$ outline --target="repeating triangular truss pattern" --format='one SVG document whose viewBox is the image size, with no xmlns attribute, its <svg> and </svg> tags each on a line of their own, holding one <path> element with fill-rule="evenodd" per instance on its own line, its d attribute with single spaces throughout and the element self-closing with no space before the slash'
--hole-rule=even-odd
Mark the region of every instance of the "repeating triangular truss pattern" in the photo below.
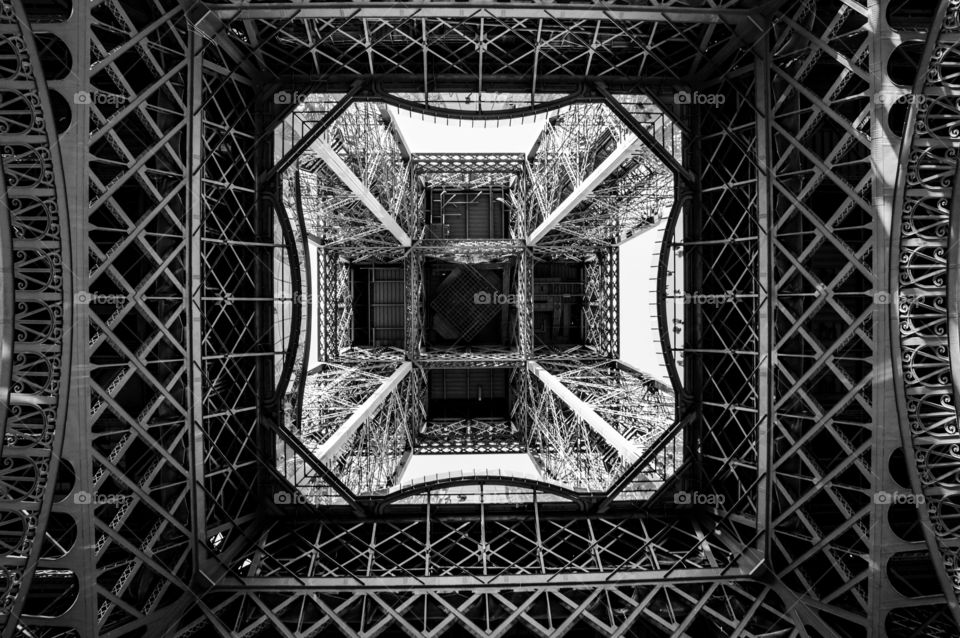
<svg viewBox="0 0 960 638">
<path fill-rule="evenodd" d="M 944 0 L 933 10 L 891 0 L 833 0 L 770 4 L 735 0 L 572 3 L 260 3 L 107 0 L 91 3 L 0 1 L 0 457 L 0 618 L 4 636 L 630 636 L 957 637 L 958 558 L 956 245 L 958 5 Z M 619 243 L 667 210 L 673 215 L 659 261 L 681 271 L 671 295 L 692 300 L 660 331 L 677 367 L 670 389 L 619 364 Z M 477 263 L 492 256 L 512 263 L 518 307 L 512 347 L 433 350 L 424 342 L 425 262 Z M 419 158 L 405 150 L 385 104 L 443 117 L 490 118 L 495 111 L 550 120 L 536 152 L 525 157 Z M 509 186 L 509 237 L 493 242 L 423 243 L 424 178 L 463 184 L 481 174 Z M 474 451 L 508 441 L 535 455 L 548 481 L 396 484 L 417 445 Z M 508 371 L 516 407 L 510 422 L 430 422 L 422 409 L 428 371 L 465 367 Z M 530 308 L 537 263 L 576 262 L 584 271 L 585 343 L 564 349 L 536 342 Z M 361 263 L 403 267 L 406 338 L 398 347 L 354 345 L 351 265 Z M 532 232 L 630 134 L 646 145 L 532 247 L 525 244 Z M 320 367 L 309 370 L 309 304 L 316 304 Z M 316 271 L 306 273 L 309 240 L 320 245 Z M 626 463 L 619 437 L 638 446 L 636 461 Z M 277 263 L 297 272 L 277 280 Z"/>
</svg>

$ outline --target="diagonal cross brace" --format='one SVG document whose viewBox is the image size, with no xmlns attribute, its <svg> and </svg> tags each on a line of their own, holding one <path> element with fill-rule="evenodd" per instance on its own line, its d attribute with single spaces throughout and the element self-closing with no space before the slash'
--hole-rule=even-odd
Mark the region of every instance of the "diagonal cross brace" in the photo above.
<svg viewBox="0 0 960 638">
<path fill-rule="evenodd" d="M 412 245 L 411 239 L 393 217 L 336 152 L 325 140 L 318 138 L 310 144 L 310 150 L 318 155 L 343 183 L 405 248 Z"/>
<path fill-rule="evenodd" d="M 381 384 L 333 434 L 314 454 L 326 465 L 333 461 L 350 440 L 355 432 L 359 430 L 367 420 L 399 385 L 412 369 L 412 363 L 404 362 L 398 367 L 396 371 Z"/>
<path fill-rule="evenodd" d="M 640 449 L 621 434 L 586 403 L 565 386 L 560 379 L 548 372 L 544 368 L 534 361 L 527 361 L 527 370 L 539 380 L 571 409 L 575 415 L 582 419 L 613 448 L 617 450 L 623 460 L 628 466 L 640 458 Z"/>
<path fill-rule="evenodd" d="M 528 237 L 527 245 L 534 246 L 559 224 L 607 178 L 620 166 L 630 158 L 639 148 L 643 147 L 642 141 L 634 135 L 630 135 L 598 166 L 544 220 Z"/>
</svg>

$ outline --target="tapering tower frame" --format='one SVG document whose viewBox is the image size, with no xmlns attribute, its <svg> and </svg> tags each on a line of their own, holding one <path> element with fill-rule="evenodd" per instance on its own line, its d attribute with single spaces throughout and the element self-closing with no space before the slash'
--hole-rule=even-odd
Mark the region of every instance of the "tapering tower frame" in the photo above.
<svg viewBox="0 0 960 638">
<path fill-rule="evenodd" d="M 695 8 L 684 2 L 545 5 L 533 2 L 488 5 L 168 2 L 32 3 L 0 2 L 5 57 L 3 266 L 4 496 L 4 635 L 317 634 L 501 632 L 685 635 L 957 635 L 954 359 L 953 193 L 956 171 L 954 74 L 958 7 L 945 0 L 932 15 L 902 3 L 833 0 L 753 7 L 732 0 Z M 277 393 L 278 380 L 303 378 L 303 361 L 272 317 L 278 298 L 303 318 L 303 291 L 338 284 L 326 271 L 296 281 L 279 296 L 273 281 L 278 250 L 292 264 L 307 231 L 268 184 L 314 140 L 275 135 L 287 111 L 262 96 L 320 91 L 340 96 L 329 116 L 360 98 L 415 105 L 426 112 L 470 117 L 447 93 L 495 94 L 518 115 L 563 102 L 594 98 L 628 111 L 626 95 L 651 95 L 685 130 L 683 158 L 659 157 L 681 177 L 674 218 L 660 255 L 659 314 L 685 295 L 732 295 L 735 303 L 684 306 L 684 342 L 668 348 L 674 389 L 685 400 L 671 432 L 685 435 L 687 468 L 640 505 L 603 498 L 566 504 L 530 485 L 537 499 L 510 513 L 492 503 L 465 507 L 432 501 L 433 484 L 400 495 L 424 502 L 366 503 L 284 429 L 277 416 L 302 400 Z M 279 507 L 271 497 L 288 479 L 277 470 L 277 456 L 291 459 L 297 478 L 325 484 L 346 506 L 318 511 L 310 503 Z M 714 495 L 708 506 L 675 507 L 677 490 Z M 673 259 L 683 259 L 685 279 L 669 289 L 662 283 Z M 556 399 L 541 394 L 528 404 L 558 415 Z"/>
</svg>

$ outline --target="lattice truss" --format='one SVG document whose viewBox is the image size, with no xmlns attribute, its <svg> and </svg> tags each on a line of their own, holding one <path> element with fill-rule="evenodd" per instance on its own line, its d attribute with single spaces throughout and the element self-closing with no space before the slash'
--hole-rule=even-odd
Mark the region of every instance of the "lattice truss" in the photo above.
<svg viewBox="0 0 960 638">
<path fill-rule="evenodd" d="M 709 525 L 690 517 L 673 521 L 657 517 L 553 518 L 547 506 L 533 502 L 523 517 L 445 517 L 431 507 L 415 519 L 369 522 L 350 520 L 313 523 L 280 522 L 265 530 L 253 551 L 236 559 L 242 567 L 205 601 L 217 621 L 196 614 L 183 620 L 184 632 L 208 631 L 214 626 L 246 636 L 279 623 L 290 632 L 361 634 L 400 628 L 415 635 L 445 632 L 510 632 L 547 635 L 567 625 L 588 633 L 606 635 L 642 629 L 666 635 L 691 635 L 717 627 L 731 635 L 739 628 L 749 636 L 791 627 L 782 602 L 770 586 L 744 580 L 745 570 Z M 715 581 L 683 584 L 664 583 L 661 575 L 672 571 L 685 576 L 699 572 Z M 526 594 L 508 585 L 518 577 L 528 583 Z M 289 582 L 290 587 L 268 591 L 262 588 L 272 582 Z M 574 578 L 578 587 L 557 586 Z M 675 547 L 693 547 L 681 557 Z M 482 591 L 473 589 L 479 579 L 487 585 Z M 299 576 L 295 585 L 287 576 L 294 571 Z M 262 612 L 269 607 L 276 620 Z"/>
<path fill-rule="evenodd" d="M 544 369 L 556 376 L 559 380 L 629 441 L 645 451 L 675 422 L 676 402 L 672 390 L 648 376 L 608 360 L 585 361 L 555 360 L 543 362 Z"/>
<path fill-rule="evenodd" d="M 531 349 L 524 352 L 534 352 L 536 358 L 592 357 L 603 356 L 614 358 L 619 357 L 619 329 L 620 281 L 619 250 L 615 248 L 598 248 L 590 245 L 538 246 L 526 251 L 520 267 L 520 281 L 525 294 L 532 294 L 535 282 L 534 267 L 536 262 L 559 260 L 582 263 L 584 268 L 583 281 L 583 316 L 585 337 L 583 346 L 559 346 L 533 342 L 533 318 L 529 306 L 521 316 L 521 337 L 529 340 Z"/>
<path fill-rule="evenodd" d="M 196 57 L 190 97 L 195 105 L 192 124 L 194 151 L 202 160 L 191 165 L 193 199 L 187 207 L 194 219 L 191 273 L 200 272 L 201 282 L 191 287 L 191 335 L 201 334 L 200 343 L 193 344 L 193 357 L 201 359 L 192 379 L 193 418 L 200 419 L 200 428 L 193 424 L 194 454 L 202 453 L 194 499 L 200 517 L 195 535 L 206 543 L 198 548 L 198 558 L 216 570 L 238 546 L 244 544 L 249 522 L 255 519 L 259 498 L 258 481 L 272 457 L 257 438 L 264 419 L 264 393 L 277 405 L 282 397 L 276 397 L 275 358 L 287 353 L 275 351 L 271 328 L 276 299 L 273 288 L 274 237 L 279 193 L 257 199 L 257 166 L 266 161 L 266 149 L 256 142 L 256 115 L 251 109 L 257 90 L 246 76 L 228 69 L 234 65 L 230 56 L 194 31 L 188 31 Z"/>
<path fill-rule="evenodd" d="M 20 6 L 7 1 L 0 3 L 0 145 L 0 269 L 6 272 L 0 286 L 0 334 L 3 361 L 0 373 L 0 447 L 3 463 L 0 473 L 0 622 L 8 636 L 29 624 L 20 614 L 61 615 L 76 597 L 77 572 L 60 562 L 77 535 L 77 522 L 50 512 L 64 438 L 65 392 L 69 382 L 71 304 L 72 281 L 65 266 L 69 262 L 68 223 L 62 165 L 52 104 L 44 85 L 44 73 L 57 73 L 62 69 L 39 66 L 37 42 L 26 25 L 26 14 Z M 49 597 L 28 596 L 29 591 L 46 591 Z"/>
<path fill-rule="evenodd" d="M 527 450 L 522 445 L 513 425 L 508 421 L 494 420 L 463 419 L 446 421 L 426 421 L 416 439 L 415 454 L 456 454 L 523 453 Z"/>
<path fill-rule="evenodd" d="M 417 360 L 423 346 L 424 304 L 424 292 L 423 273 L 424 255 L 419 251 L 409 251 L 405 264 L 408 281 L 406 292 L 406 348 L 407 358 L 411 360 Z"/>
<path fill-rule="evenodd" d="M 766 140 L 772 147 L 770 184 L 775 191 L 768 226 L 773 245 L 772 263 L 759 265 L 769 278 L 761 285 L 777 293 L 768 310 L 774 333 L 769 348 L 778 358 L 772 369 L 774 392 L 768 407 L 773 446 L 771 558 L 780 578 L 801 596 L 834 604 L 838 610 L 820 612 L 818 622 L 844 626 L 846 632 L 863 632 L 873 617 L 868 589 L 874 561 L 884 560 L 875 517 L 873 493 L 881 487 L 869 452 L 876 443 L 865 423 L 880 428 L 883 421 L 874 392 L 875 356 L 879 334 L 871 293 L 886 286 L 876 274 L 883 269 L 872 227 L 875 211 L 871 198 L 875 178 L 871 156 L 870 40 L 862 30 L 868 21 L 860 7 L 836 3 L 803 5 L 787 23 L 788 27 L 773 42 L 775 52 L 764 80 L 769 82 Z M 843 474 L 842 485 L 824 485 L 825 477 Z"/>
<path fill-rule="evenodd" d="M 473 174 L 478 173 L 485 174 L 506 175 L 522 172 L 525 156 L 521 153 L 416 153 L 411 156 L 415 175 L 430 175 L 431 180 L 435 174 Z"/>
<path fill-rule="evenodd" d="M 180 635 L 536 634 L 632 635 L 956 636 L 954 613 L 928 577 L 933 553 L 938 586 L 955 597 L 955 414 L 949 352 L 956 350 L 947 311 L 953 254 L 946 240 L 956 168 L 955 3 L 942 2 L 930 46 L 918 56 L 926 101 L 909 105 L 899 209 L 891 220 L 882 189 L 896 181 L 870 151 L 888 137 L 869 98 L 888 66 L 878 50 L 877 6 L 855 0 L 789 4 L 753 50 L 744 45 L 763 21 L 723 1 L 695 11 L 683 2 L 611 3 L 574 17 L 566 4 L 523 15 L 510 6 L 415 19 L 403 3 L 341 15 L 342 6 L 211 3 L 186 17 L 177 2 L 112 0 L 76 7 L 58 34 L 73 34 L 66 47 L 79 74 L 55 74 L 49 51 L 22 28 L 49 5 L 0 0 L 3 146 L 3 242 L 15 287 L 5 285 L 0 307 L 14 307 L 16 327 L 0 324 L 12 358 L 0 386 L 15 388 L 3 417 L 3 619 L 7 636 L 133 635 L 168 629 Z M 429 84 L 436 76 L 503 93 L 492 103 L 542 104 L 584 77 L 602 77 L 620 95 L 641 80 L 682 84 L 723 96 L 722 105 L 675 107 L 678 122 L 697 120 L 699 129 L 683 167 L 699 182 L 678 231 L 690 293 L 724 296 L 721 304 L 692 304 L 685 317 L 684 384 L 700 411 L 674 423 L 632 466 L 543 380 L 522 367 L 514 377 L 515 421 L 546 471 L 596 490 L 612 466 L 627 470 L 617 482 L 642 491 L 672 452 L 665 442 L 682 430 L 698 443 L 681 456 L 695 471 L 670 478 L 667 484 L 719 496 L 712 507 L 677 512 L 662 493 L 629 514 L 601 494 L 590 517 L 532 494 L 523 507 L 498 511 L 488 503 L 450 517 L 429 506 L 407 516 L 372 517 L 350 491 L 378 491 L 391 483 L 423 424 L 420 372 L 413 368 L 332 446 L 331 467 L 311 456 L 263 404 L 276 387 L 270 267 L 276 245 L 270 166 L 296 160 L 311 144 L 311 123 L 343 114 L 355 79 L 365 74 L 422 102 L 463 108 L 461 98 Z M 393 185 L 373 195 L 383 207 L 418 199 L 412 178 L 377 111 L 358 107 L 340 133 L 348 141 L 368 121 L 381 133 L 373 147 L 333 148 L 341 162 Z M 889 320 L 898 321 L 906 402 L 901 419 L 907 474 L 931 507 L 893 509 L 871 499 L 876 489 L 894 486 L 888 427 Z M 283 117 L 255 110 L 263 82 L 283 72 L 329 89 L 318 119 L 283 126 L 273 149 L 263 142 Z M 401 248 L 345 245 L 320 267 L 329 299 L 342 300 L 342 264 L 366 255 L 389 260 Z M 293 456 L 294 484 L 311 502 L 348 505 L 335 513 L 297 506 L 279 513 L 264 497 Z M 398 360 L 403 353 L 358 350 L 342 339 L 347 312 L 324 306 L 326 353 Z M 886 278 L 888 227 L 900 233 L 895 270 L 906 299 L 891 307 L 873 303 Z M 89 101 L 55 118 L 51 91 L 92 93 Z M 566 382 L 617 419 L 589 382 L 572 375 Z M 673 133 L 652 123 L 650 131 L 678 159 Z M 621 108 L 639 117 L 647 107 L 624 97 Z M 587 259 L 575 244 L 555 249 L 571 258 Z M 64 412 L 68 395 L 90 405 Z M 415 221 L 397 216 L 415 238 Z M 520 203 L 539 197 L 519 190 Z"/>
<path fill-rule="evenodd" d="M 625 235 L 655 225 L 668 214 L 673 203 L 674 175 L 656 159 L 646 147 L 641 147 L 635 156 L 593 190 L 590 195 L 543 239 L 542 245 L 589 243 L 604 245 L 618 245 Z"/>
<path fill-rule="evenodd" d="M 958 495 L 958 435 L 956 391 L 957 385 L 956 360 L 958 333 L 955 314 L 956 266 L 960 256 L 956 243 L 957 159 L 957 71 L 960 66 L 957 45 L 960 17 L 956 3 L 942 3 L 925 49 L 919 41 L 905 42 L 893 55 L 909 59 L 908 69 L 915 72 L 912 95 L 900 126 L 894 131 L 903 137 L 900 159 L 902 166 L 892 215 L 900 234 L 893 239 L 898 255 L 893 274 L 896 282 L 888 298 L 899 326 L 899 376 L 903 381 L 904 405 L 900 407 L 900 426 L 904 439 L 905 464 L 917 471 L 910 473 L 910 488 L 923 495 L 926 507 L 919 516 L 930 549 L 929 556 L 921 547 L 892 556 L 908 593 L 930 590 L 916 581 L 917 565 L 944 567 L 938 574 L 941 586 L 948 590 L 948 604 L 954 604 L 960 590 L 957 555 L 960 550 L 960 499 Z M 889 617 L 906 631 L 919 632 L 929 626 L 931 635 L 950 635 L 960 623 L 959 611 L 938 604 L 895 610 Z M 900 96 L 890 95 L 891 103 Z"/>
<path fill-rule="evenodd" d="M 388 592 L 324 592 L 315 594 L 294 591 L 221 594 L 211 601 L 214 612 L 228 618 L 228 630 L 243 635 L 265 630 L 269 623 L 262 611 L 272 603 L 283 616 L 283 627 L 291 632 L 337 631 L 342 635 L 360 635 L 395 627 L 413 635 L 433 635 L 438 631 L 460 632 L 464 635 L 500 634 L 512 631 L 527 635 L 547 636 L 568 625 L 595 635 L 610 635 L 642 629 L 666 635 L 694 635 L 691 631 L 712 631 L 717 625 L 729 632 L 740 630 L 759 636 L 767 629 L 790 632 L 790 622 L 780 612 L 781 603 L 769 588 L 754 584 L 701 584 L 613 586 L 591 589 L 464 590 L 459 592 L 429 588 L 392 590 Z M 738 612 L 751 613 L 748 623 L 741 628 Z M 191 624 L 191 629 L 211 631 L 202 621 Z M 715 612 L 709 605 L 725 607 L 724 613 Z"/>
<path fill-rule="evenodd" d="M 320 357 L 326 361 L 355 360 L 391 360 L 403 358 L 404 349 L 392 347 L 357 347 L 353 345 L 353 324 L 354 320 L 351 264 L 355 262 L 392 263 L 403 263 L 411 258 L 401 249 L 372 246 L 347 249 L 318 249 L 318 275 L 317 294 L 314 299 L 320 321 L 318 338 Z M 413 308 L 407 307 L 412 312 Z"/>
<path fill-rule="evenodd" d="M 586 327 L 586 343 L 600 353 L 612 357 L 619 357 L 619 302 L 620 286 L 619 251 L 615 249 L 608 249 L 585 262 L 585 295 L 584 320 Z"/>
<path fill-rule="evenodd" d="M 626 125 L 604 103 L 582 103 L 568 107 L 548 120 L 536 146 L 536 152 L 529 162 L 532 202 L 528 217 L 531 228 L 542 222 L 573 190 L 577 185 L 585 181 L 588 176 L 621 143 L 631 135 Z"/>
<path fill-rule="evenodd" d="M 298 169 L 288 171 L 283 175 L 285 204 L 302 211 L 307 232 L 316 237 L 324 247 L 364 248 L 368 249 L 377 247 L 388 248 L 397 246 L 396 240 L 362 202 L 320 158 L 301 158 Z"/>
<path fill-rule="evenodd" d="M 67 625 L 92 617 L 96 626 L 86 631 L 135 631 L 190 589 L 188 584 L 205 537 L 191 511 L 199 504 L 193 495 L 197 472 L 191 430 L 197 415 L 192 406 L 202 400 L 193 384 L 200 356 L 189 330 L 193 293 L 187 255 L 199 233 L 188 213 L 188 201 L 200 192 L 182 179 L 187 166 L 188 128 L 198 117 L 190 104 L 188 37 L 182 24 L 161 24 L 144 43 L 143 25 L 124 8 L 109 2 L 89 10 L 90 28 L 82 45 L 70 51 L 79 68 L 89 69 L 89 83 L 65 89 L 91 89 L 89 107 L 76 110 L 77 129 L 63 145 L 83 149 L 70 169 L 85 182 L 71 202 L 85 237 L 76 238 L 78 263 L 71 264 L 94 304 L 78 308 L 77 330 L 88 330 L 80 356 L 91 363 L 88 380 L 78 391 L 90 404 L 77 410 L 76 428 L 87 433 L 82 446 L 66 456 L 76 470 L 73 498 L 97 504 L 78 516 L 78 537 L 91 539 L 63 557 L 74 569 L 83 570 L 93 583 L 80 589 Z M 233 510 L 220 521 L 235 520 Z M 240 474 L 230 482 L 243 482 Z"/>
<path fill-rule="evenodd" d="M 569 107 L 549 119 L 529 161 L 530 196 L 526 201 L 530 229 L 541 223 L 584 182 L 589 182 L 593 172 L 612 156 L 617 158 L 615 166 L 591 188 L 541 241 L 541 245 L 580 244 L 617 245 L 627 233 L 653 225 L 669 213 L 674 197 L 674 174 L 644 143 L 637 143 L 632 148 L 621 151 L 622 146 L 635 139 L 628 126 L 604 103 L 585 103 Z M 679 131 L 675 131 L 671 120 L 650 103 L 627 99 L 628 115 L 661 145 L 666 141 L 665 152 L 680 148 Z"/>
<path fill-rule="evenodd" d="M 322 137 L 385 208 L 408 228 L 417 212 L 410 209 L 410 195 L 412 166 L 408 158 L 404 160 L 405 151 L 401 148 L 392 122 L 383 105 L 374 102 L 361 101 L 351 103 L 324 131 Z M 310 158 L 309 151 L 300 161 L 308 162 Z"/>
<path fill-rule="evenodd" d="M 687 304 L 684 350 L 685 386 L 701 398 L 700 449 L 698 459 L 704 476 L 702 484 L 723 497 L 722 508 L 740 517 L 743 525 L 760 527 L 756 489 L 758 470 L 757 448 L 761 435 L 758 431 L 758 390 L 756 380 L 759 352 L 757 303 L 753 297 L 720 304 Z M 756 260 L 759 250 L 757 171 L 752 155 L 756 153 L 756 113 L 753 105 L 755 86 L 752 76 L 715 88 L 727 97 L 722 114 L 707 111 L 701 146 L 692 152 L 707 152 L 701 170 L 701 207 L 682 230 L 685 270 L 689 278 L 685 283 L 691 291 L 722 297 L 727 291 L 747 291 L 754 293 L 760 289 Z"/>
<path fill-rule="evenodd" d="M 61 144 L 76 150 L 62 165 L 58 153 L 49 149 L 37 155 L 47 164 L 40 176 L 8 146 L 4 152 L 6 198 L 16 201 L 21 183 L 32 177 L 46 184 L 21 211 L 34 225 L 16 231 L 35 240 L 29 272 L 17 285 L 24 309 L 44 277 L 45 254 L 56 249 L 61 222 L 56 216 L 70 211 L 77 225 L 74 251 L 58 256 L 42 299 L 51 312 L 63 300 L 55 295 L 68 268 L 75 291 L 72 332 L 85 335 L 76 351 L 86 371 L 71 395 L 88 404 L 70 412 L 71 446 L 64 449 L 59 504 L 49 501 L 37 531 L 47 546 L 37 567 L 38 583 L 20 621 L 6 623 L 4 635 L 59 635 L 73 625 L 88 633 L 136 633 L 169 611 L 190 592 L 190 575 L 207 562 L 208 550 L 233 546 L 253 498 L 249 451 L 251 419 L 238 428 L 256 394 L 244 363 L 220 357 L 238 347 L 273 358 L 272 348 L 227 309 L 207 314 L 214 335 L 194 323 L 210 285 L 199 265 L 222 274 L 223 254 L 242 251 L 230 245 L 243 232 L 217 216 L 227 206 L 249 211 L 249 199 L 230 199 L 235 192 L 250 192 L 251 168 L 240 165 L 249 154 L 250 113 L 221 108 L 250 100 L 241 75 L 223 81 L 223 59 L 204 73 L 193 64 L 191 38 L 177 10 L 163 11 L 169 18 L 145 25 L 138 9 L 111 2 L 81 9 L 86 25 L 81 46 L 66 47 L 58 35 L 50 35 L 42 54 L 29 37 L 5 35 L 5 69 L 14 71 L 15 81 L 3 90 L 20 90 L 27 68 L 50 70 L 57 99 L 72 94 L 75 110 L 60 110 Z M 26 418 L 34 424 L 38 409 L 49 425 L 68 426 L 50 400 L 35 400 Z M 35 128 L 53 123 L 46 88 L 33 102 Z M 8 2 L 1 5 L 4 25 L 27 25 L 24 11 Z M 201 109 L 191 100 L 203 87 L 212 95 L 236 92 Z M 26 397 L 40 387 L 40 370 L 35 368 L 29 388 L 15 376 L 12 387 Z M 9 476 L 28 476 L 5 445 L 3 453 Z M 44 474 L 32 481 L 38 490 L 56 473 L 57 463 L 44 463 Z M 52 375 L 53 348 L 34 346 L 32 358 L 45 357 Z M 50 339 L 63 337 L 60 312 L 52 312 Z M 69 68 L 71 58 L 90 80 L 82 85 Z M 203 468 L 230 467 L 236 474 L 216 472 L 205 478 Z M 65 20 L 54 6 L 30 7 L 54 13 L 53 22 Z M 73 187 L 67 194 L 61 166 L 70 171 Z M 40 127 L 29 142 L 38 147 L 45 141 Z M 18 341 L 28 341 L 29 319 L 19 331 Z M 205 174 L 221 185 L 220 190 L 201 181 Z M 212 234 L 221 248 L 202 244 Z M 201 168 L 190 159 L 202 155 L 207 163 Z M 210 217 L 199 216 L 201 197 Z M 51 380 L 45 388 L 68 392 Z M 229 349 L 216 339 L 234 337 Z M 219 438 L 223 429 L 236 428 L 228 438 Z M 10 589 L 18 587 L 18 578 L 7 578 Z M 6 434 L 17 421 L 5 419 Z M 269 293 L 259 303 L 274 303 Z"/>
<path fill-rule="evenodd" d="M 531 104 L 530 81 L 546 77 L 566 80 L 592 76 L 601 77 L 609 86 L 635 87 L 638 76 L 668 82 L 715 76 L 749 55 L 729 39 L 737 27 L 749 21 L 736 0 L 712 1 L 706 11 L 692 13 L 684 0 L 650 2 L 639 8 L 624 0 L 612 4 L 604 10 L 586 5 L 587 10 L 558 11 L 550 14 L 505 8 L 482 8 L 422 21 L 416 14 L 416 7 L 363 8 L 345 17 L 339 8 L 314 5 L 292 13 L 286 8 L 249 6 L 240 12 L 226 3 L 208 3 L 225 23 L 231 44 L 244 50 L 254 49 L 264 73 L 305 77 L 331 88 L 350 87 L 359 75 L 400 78 L 398 90 L 422 103 L 461 104 L 441 87 L 432 85 L 428 77 L 458 77 L 483 80 L 482 90 L 504 90 L 506 96 L 472 100 L 469 110 Z M 568 88 L 543 92 L 569 94 Z M 502 86 L 508 77 L 513 85 Z"/>
<path fill-rule="evenodd" d="M 612 478 L 624 471 L 625 461 L 618 452 L 583 418 L 575 413 L 568 404 L 525 369 L 513 371 L 510 384 L 518 399 L 514 404 L 511 416 L 520 431 L 525 446 L 543 474 L 553 480 L 586 491 L 602 491 L 609 487 Z"/>
<path fill-rule="evenodd" d="M 395 483 L 405 451 L 412 449 L 415 434 L 420 431 L 425 416 L 423 407 L 424 377 L 422 371 L 408 375 L 384 398 L 380 398 L 354 429 L 339 431 L 388 379 L 396 365 L 370 363 L 347 366 L 327 363 L 307 376 L 303 399 L 303 408 L 299 420 L 287 424 L 312 452 L 328 465 L 346 486 L 357 494 L 370 493 Z M 335 449 L 323 446 L 334 437 Z"/>
<path fill-rule="evenodd" d="M 482 240 L 461 240 L 425 241 L 416 246 L 415 251 L 422 256 L 447 261 L 453 263 L 470 264 L 495 262 L 518 256 L 523 250 L 522 240 L 514 239 L 486 239 Z"/>
</svg>

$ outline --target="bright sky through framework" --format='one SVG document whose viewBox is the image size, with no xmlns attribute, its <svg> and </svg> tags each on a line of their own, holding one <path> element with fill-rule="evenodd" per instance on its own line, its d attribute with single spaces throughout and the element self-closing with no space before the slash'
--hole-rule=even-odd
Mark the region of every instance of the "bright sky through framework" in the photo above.
<svg viewBox="0 0 960 638">
<path fill-rule="evenodd" d="M 544 116 L 519 120 L 473 121 L 444 119 L 393 109 L 398 124 L 413 153 L 461 153 L 465 152 L 526 153 L 532 148 L 546 121 Z"/>
<path fill-rule="evenodd" d="M 655 286 L 655 252 L 659 250 L 658 229 L 654 228 L 625 242 L 620 248 L 620 326 L 621 358 L 628 363 L 663 380 L 668 378 L 659 342 L 654 302 Z M 398 110 L 391 107 L 411 152 L 454 153 L 527 153 L 532 148 L 546 121 L 545 116 L 512 120 L 475 121 L 446 119 Z M 516 455 L 492 454 L 459 455 L 414 455 L 400 478 L 400 483 L 431 475 L 457 470 L 510 470 L 523 474 L 536 475 L 536 468 L 529 459 L 517 461 Z M 311 367 L 317 363 L 315 348 L 311 347 Z M 313 334 L 318 334 L 315 322 Z"/>
</svg>

